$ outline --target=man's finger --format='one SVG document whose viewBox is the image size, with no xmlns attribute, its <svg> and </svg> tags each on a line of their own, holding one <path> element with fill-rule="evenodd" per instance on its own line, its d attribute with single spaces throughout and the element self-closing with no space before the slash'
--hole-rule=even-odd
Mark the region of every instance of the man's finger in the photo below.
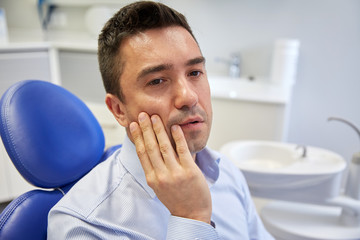
<svg viewBox="0 0 360 240">
<path fill-rule="evenodd" d="M 158 142 L 159 148 L 166 166 L 170 169 L 175 169 L 178 165 L 177 154 L 176 156 L 175 150 L 174 150 L 168 135 L 162 122 L 159 116 L 155 115 L 153 115 L 152 117 L 151 115 L 151 119 L 153 126 L 154 131 Z"/>
<path fill-rule="evenodd" d="M 171 128 L 171 133 L 176 145 L 176 151 L 180 160 L 180 163 L 186 165 L 195 163 L 194 162 L 193 157 L 192 157 L 190 152 L 189 151 L 187 143 L 185 137 L 181 128 L 179 125 L 173 125 Z"/>
<path fill-rule="evenodd" d="M 160 151 L 157 139 L 154 132 L 152 124 L 150 118 L 148 114 L 144 112 L 141 112 L 138 117 L 140 127 L 142 132 L 144 143 L 145 148 L 150 161 L 155 171 L 164 171 L 166 167 L 162 156 L 160 152 Z"/>
<path fill-rule="evenodd" d="M 146 174 L 148 174 L 153 171 L 153 168 L 150 160 L 147 154 L 143 138 L 142 133 L 140 127 L 137 122 L 131 122 L 129 126 L 130 132 L 134 142 L 136 149 L 137 154 L 139 158 L 145 173 Z"/>
</svg>

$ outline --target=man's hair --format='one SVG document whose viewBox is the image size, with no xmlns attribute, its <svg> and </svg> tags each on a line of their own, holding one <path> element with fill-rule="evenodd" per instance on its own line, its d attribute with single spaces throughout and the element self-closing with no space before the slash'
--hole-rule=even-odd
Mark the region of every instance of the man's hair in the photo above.
<svg viewBox="0 0 360 240">
<path fill-rule="evenodd" d="M 121 54 L 119 51 L 122 41 L 125 39 L 147 30 L 172 26 L 180 26 L 186 29 L 196 41 L 191 29 L 184 15 L 165 5 L 157 2 L 145 1 L 140 1 L 128 5 L 122 8 L 106 23 L 101 32 L 98 39 L 98 56 L 99 66 L 106 92 L 117 96 L 121 101 L 125 102 L 123 92 L 120 86 L 120 79 L 123 69 L 121 58 Z"/>
</svg>

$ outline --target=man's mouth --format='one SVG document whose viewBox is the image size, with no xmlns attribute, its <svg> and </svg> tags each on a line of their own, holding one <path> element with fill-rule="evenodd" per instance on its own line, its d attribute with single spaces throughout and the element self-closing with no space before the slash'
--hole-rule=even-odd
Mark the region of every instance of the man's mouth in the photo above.
<svg viewBox="0 0 360 240">
<path fill-rule="evenodd" d="M 191 121 L 193 122 L 189 122 L 182 124 L 180 124 L 180 126 L 184 126 L 194 124 L 199 123 L 199 121 Z"/>
<path fill-rule="evenodd" d="M 182 128 L 184 128 L 197 125 L 204 122 L 201 118 L 192 118 L 194 119 L 189 119 L 185 121 L 184 122 L 179 124 Z"/>
</svg>

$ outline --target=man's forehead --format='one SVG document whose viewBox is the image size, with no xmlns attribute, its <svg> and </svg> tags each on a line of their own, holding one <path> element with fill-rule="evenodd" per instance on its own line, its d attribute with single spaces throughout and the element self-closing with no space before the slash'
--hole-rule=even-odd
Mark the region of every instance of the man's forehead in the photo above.
<svg viewBox="0 0 360 240">
<path fill-rule="evenodd" d="M 122 62 L 131 60 L 137 62 L 137 64 L 143 64 L 138 60 L 141 59 L 144 61 L 156 59 L 160 59 L 162 57 L 169 57 L 169 59 L 175 58 L 179 52 L 184 52 L 187 58 L 182 61 L 187 61 L 191 59 L 202 57 L 200 49 L 197 43 L 193 37 L 185 28 L 177 26 L 170 27 L 152 29 L 130 36 L 123 41 L 120 47 L 120 56 Z M 170 56 L 173 52 L 176 56 Z M 163 62 L 163 64 L 167 64 L 167 62 Z"/>
<path fill-rule="evenodd" d="M 180 26 L 167 26 L 169 27 L 155 28 L 146 30 L 132 35 L 126 38 L 123 42 L 125 42 L 134 47 L 138 47 L 139 45 L 143 45 L 143 46 L 147 45 L 151 46 L 154 41 L 159 40 L 164 40 L 164 38 L 170 40 L 174 41 L 174 44 L 179 44 L 180 41 L 188 41 L 188 42 L 192 41 L 197 44 L 197 43 L 193 36 L 184 28 Z"/>
</svg>

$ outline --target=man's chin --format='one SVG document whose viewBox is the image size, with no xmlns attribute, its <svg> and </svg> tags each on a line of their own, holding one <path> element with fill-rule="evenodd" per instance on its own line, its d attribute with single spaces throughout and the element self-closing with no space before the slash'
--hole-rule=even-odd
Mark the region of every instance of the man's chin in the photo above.
<svg viewBox="0 0 360 240">
<path fill-rule="evenodd" d="M 189 150 L 192 156 L 193 156 L 195 155 L 206 147 L 206 144 L 204 144 L 200 146 L 196 146 L 189 148 Z"/>
<path fill-rule="evenodd" d="M 207 140 L 202 140 L 204 139 L 198 140 L 191 139 L 187 141 L 187 143 L 190 153 L 193 155 L 199 152 L 205 148 L 206 146 Z"/>
</svg>

